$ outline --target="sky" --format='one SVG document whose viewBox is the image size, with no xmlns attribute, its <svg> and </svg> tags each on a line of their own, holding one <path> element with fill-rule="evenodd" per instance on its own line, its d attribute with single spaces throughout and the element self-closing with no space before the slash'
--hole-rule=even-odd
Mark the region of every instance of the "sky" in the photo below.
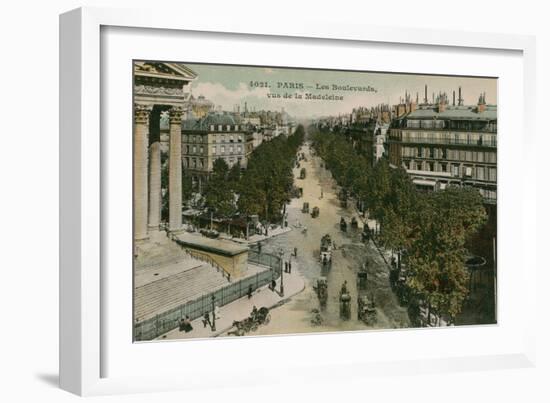
<svg viewBox="0 0 550 403">
<path fill-rule="evenodd" d="M 279 110 L 283 108 L 292 116 L 299 118 L 314 117 L 350 113 L 353 108 L 359 106 L 371 107 L 381 103 L 397 104 L 407 90 L 415 100 L 418 91 L 420 103 L 424 97 L 424 84 L 428 85 L 428 99 L 431 103 L 432 93 L 446 92 L 451 103 L 454 89 L 458 101 L 458 87 L 461 86 L 465 105 L 476 105 L 481 92 L 486 92 L 486 103 L 497 104 L 497 79 L 487 78 L 406 74 L 299 69 L 183 63 L 199 75 L 191 85 L 191 92 L 196 97 L 202 95 L 224 110 L 233 111 L 235 104 L 240 105 L 242 112 L 246 101 L 249 110 Z M 343 100 L 307 100 L 305 96 L 308 93 L 315 95 L 342 96 Z M 371 91 L 357 91 L 334 89 L 332 85 L 371 88 Z M 290 83 L 300 83 L 304 88 L 292 89 Z M 268 97 L 269 94 L 282 96 L 280 98 Z M 294 97 L 296 93 L 302 95 L 301 100 Z M 318 89 L 325 84 L 329 89 Z M 286 92 L 291 98 L 282 98 Z"/>
</svg>

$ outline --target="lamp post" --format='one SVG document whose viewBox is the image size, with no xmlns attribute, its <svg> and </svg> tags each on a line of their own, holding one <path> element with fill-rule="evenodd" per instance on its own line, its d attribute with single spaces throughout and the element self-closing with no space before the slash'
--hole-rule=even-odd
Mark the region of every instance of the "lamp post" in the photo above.
<svg viewBox="0 0 550 403">
<path fill-rule="evenodd" d="M 216 326 L 215 322 L 216 320 L 215 303 L 215 297 L 213 294 L 211 298 L 212 302 L 212 331 L 216 331 Z"/>
<path fill-rule="evenodd" d="M 280 271 L 281 275 L 280 288 L 280 295 L 283 296 L 284 296 L 284 292 L 283 275 L 283 259 L 284 253 L 282 249 L 279 251 L 280 257 Z"/>
</svg>

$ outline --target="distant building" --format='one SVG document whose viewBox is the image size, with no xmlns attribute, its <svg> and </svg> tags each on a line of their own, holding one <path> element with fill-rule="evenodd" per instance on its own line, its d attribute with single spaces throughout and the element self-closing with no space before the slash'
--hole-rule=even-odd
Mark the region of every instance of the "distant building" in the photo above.
<svg viewBox="0 0 550 403">
<path fill-rule="evenodd" d="M 425 102 L 409 112 L 400 115 L 393 121 L 389 131 L 389 159 L 391 164 L 404 167 L 411 176 L 418 189 L 435 190 L 443 189 L 449 185 L 471 186 L 479 189 L 486 203 L 495 204 L 497 195 L 497 105 L 486 105 L 485 94 L 481 94 L 477 105 L 464 107 L 460 89 L 458 105 L 455 101 L 455 92 L 451 106 L 446 94 L 440 94 L 434 99 L 435 103 L 427 104 L 427 88 Z"/>
<path fill-rule="evenodd" d="M 388 123 L 379 120 L 376 124 L 374 131 L 374 160 L 375 162 L 379 160 L 386 155 L 386 151 L 387 133 L 390 126 L 389 121 Z"/>
<path fill-rule="evenodd" d="M 199 119 L 204 117 L 214 110 L 214 103 L 208 100 L 202 95 L 200 95 L 196 98 L 191 94 L 188 100 L 189 107 L 194 116 Z"/>
<path fill-rule="evenodd" d="M 233 114 L 225 112 L 211 112 L 202 118 L 184 121 L 182 125 L 182 159 L 184 171 L 191 174 L 193 182 L 201 190 L 203 181 L 207 180 L 213 169 L 214 160 L 221 158 L 231 167 L 237 163 L 244 168 L 247 163 L 247 142 L 252 142 L 252 133 L 248 125 L 237 123 Z"/>
</svg>

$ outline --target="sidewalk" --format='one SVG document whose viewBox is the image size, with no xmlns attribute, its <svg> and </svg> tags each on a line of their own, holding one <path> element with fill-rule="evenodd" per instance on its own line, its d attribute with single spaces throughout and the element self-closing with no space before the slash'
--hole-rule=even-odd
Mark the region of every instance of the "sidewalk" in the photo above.
<svg viewBox="0 0 550 403">
<path fill-rule="evenodd" d="M 216 319 L 216 331 L 212 331 L 208 323 L 205 328 L 200 317 L 192 322 L 193 330 L 187 333 L 181 332 L 177 328 L 157 338 L 156 340 L 177 339 L 187 339 L 216 337 L 230 330 L 233 326 L 233 321 L 239 321 L 244 319 L 249 316 L 254 306 L 259 309 L 262 307 L 272 308 L 281 303 L 285 302 L 305 289 L 305 280 L 299 272 L 296 261 L 293 259 L 292 274 L 283 273 L 284 296 L 279 296 L 280 284 L 280 279 L 277 280 L 276 292 L 270 290 L 267 285 L 255 291 L 250 299 L 244 297 L 224 306 L 220 307 L 219 319 Z"/>
</svg>

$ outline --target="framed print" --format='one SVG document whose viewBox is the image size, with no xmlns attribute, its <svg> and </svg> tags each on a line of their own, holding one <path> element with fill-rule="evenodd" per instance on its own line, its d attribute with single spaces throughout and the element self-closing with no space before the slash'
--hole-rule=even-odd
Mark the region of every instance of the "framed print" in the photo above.
<svg viewBox="0 0 550 403">
<path fill-rule="evenodd" d="M 534 354 L 529 313 L 533 300 L 535 266 L 523 240 L 535 218 L 530 206 L 534 177 L 524 181 L 515 167 L 528 158 L 533 111 L 526 102 L 534 88 L 532 37 L 376 28 L 349 26 L 328 30 L 312 21 L 298 27 L 247 23 L 236 29 L 230 21 L 200 20 L 184 24 L 170 15 L 81 8 L 61 16 L 61 387 L 79 394 L 100 394 L 270 382 L 270 376 L 303 376 L 329 380 L 326 368 L 338 368 L 339 375 L 426 371 L 531 366 Z M 214 358 L 232 365 L 232 374 L 210 364 Z M 268 366 L 252 357 L 280 357 Z M 251 374 L 245 381 L 237 375 L 242 371 Z M 512 211 L 518 220 L 507 220 Z"/>
</svg>

